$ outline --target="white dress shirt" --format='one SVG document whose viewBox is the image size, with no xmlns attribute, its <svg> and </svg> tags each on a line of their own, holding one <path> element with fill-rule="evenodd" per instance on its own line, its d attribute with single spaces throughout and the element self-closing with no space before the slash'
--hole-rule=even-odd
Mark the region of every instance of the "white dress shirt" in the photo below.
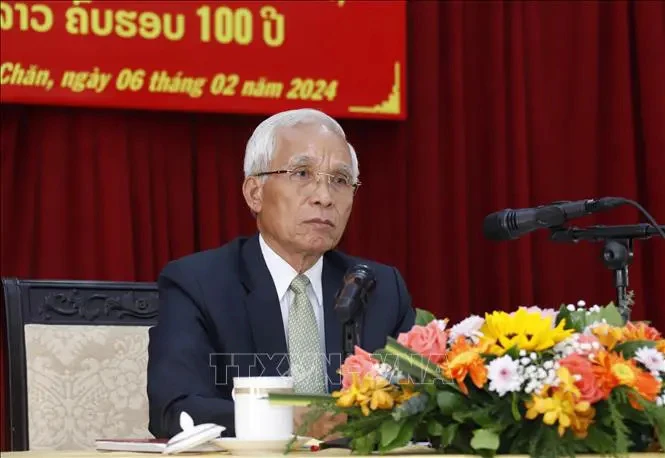
<svg viewBox="0 0 665 458">
<path fill-rule="evenodd" d="M 288 288 L 294 279 L 299 273 L 273 250 L 267 244 L 261 234 L 259 234 L 259 242 L 263 257 L 273 280 L 276 290 L 280 305 L 286 340 L 288 344 L 288 324 L 289 310 L 295 294 Z M 323 301 L 322 284 L 322 275 L 323 259 L 321 256 L 314 265 L 303 274 L 309 278 L 310 284 L 307 286 L 306 293 L 313 308 L 318 327 L 322 354 L 325 354 L 325 335 Z"/>
</svg>

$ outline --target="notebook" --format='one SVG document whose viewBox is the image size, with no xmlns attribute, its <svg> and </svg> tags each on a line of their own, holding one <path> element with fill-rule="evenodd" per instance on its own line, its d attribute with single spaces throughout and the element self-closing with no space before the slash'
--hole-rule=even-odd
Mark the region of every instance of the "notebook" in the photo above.
<svg viewBox="0 0 665 458">
<path fill-rule="evenodd" d="M 119 451 L 132 452 L 155 453 L 163 453 L 168 441 L 167 439 L 98 439 L 95 443 L 96 449 L 100 451 Z M 215 445 L 213 441 L 193 448 L 187 451 L 202 453 L 205 452 L 218 452 L 224 449 Z"/>
</svg>

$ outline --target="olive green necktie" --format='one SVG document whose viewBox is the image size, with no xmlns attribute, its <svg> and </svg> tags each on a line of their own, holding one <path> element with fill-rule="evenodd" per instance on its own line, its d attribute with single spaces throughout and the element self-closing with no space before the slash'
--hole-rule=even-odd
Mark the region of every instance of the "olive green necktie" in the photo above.
<svg viewBox="0 0 665 458">
<path fill-rule="evenodd" d="M 310 280 L 304 275 L 298 275 L 291 283 L 290 288 L 295 294 L 289 310 L 288 321 L 288 341 L 291 375 L 294 379 L 295 393 L 310 393 L 321 394 L 326 393 L 326 386 L 325 373 L 321 351 L 319 331 L 313 308 L 305 291 Z"/>
</svg>

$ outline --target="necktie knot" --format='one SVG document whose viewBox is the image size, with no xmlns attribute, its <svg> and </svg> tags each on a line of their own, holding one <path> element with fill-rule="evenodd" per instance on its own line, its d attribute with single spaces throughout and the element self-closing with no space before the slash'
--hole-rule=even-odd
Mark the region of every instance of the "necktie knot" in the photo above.
<svg viewBox="0 0 665 458">
<path fill-rule="evenodd" d="M 310 283 L 307 276 L 302 274 L 297 276 L 293 280 L 290 285 L 290 289 L 294 291 L 294 293 L 298 294 L 302 294 L 306 292 L 307 285 Z"/>
</svg>

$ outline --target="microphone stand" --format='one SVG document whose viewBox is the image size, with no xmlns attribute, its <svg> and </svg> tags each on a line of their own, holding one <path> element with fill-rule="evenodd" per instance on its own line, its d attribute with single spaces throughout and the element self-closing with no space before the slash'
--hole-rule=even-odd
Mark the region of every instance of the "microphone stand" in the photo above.
<svg viewBox="0 0 665 458">
<path fill-rule="evenodd" d="M 569 242 L 576 243 L 582 240 L 597 242 L 604 242 L 602 257 L 605 267 L 613 271 L 614 286 L 616 290 L 617 306 L 625 323 L 630 320 L 631 308 L 631 302 L 629 298 L 627 289 L 629 281 L 628 272 L 628 267 L 634 259 L 633 242 L 637 239 L 646 239 L 659 234 L 655 226 L 648 224 L 640 224 L 636 225 L 602 226 L 593 226 L 586 228 L 570 227 L 572 228 L 559 227 L 551 229 L 551 239 L 558 242 Z M 665 226 L 660 227 L 665 230 Z"/>
<path fill-rule="evenodd" d="M 361 334 L 364 318 L 364 313 L 368 300 L 369 294 L 373 289 L 376 281 L 372 280 L 368 286 L 362 289 L 356 298 L 350 302 L 338 303 L 335 308 L 342 325 L 342 352 L 343 350 L 342 362 L 349 356 L 353 354 L 356 345 L 361 346 Z"/>
</svg>

